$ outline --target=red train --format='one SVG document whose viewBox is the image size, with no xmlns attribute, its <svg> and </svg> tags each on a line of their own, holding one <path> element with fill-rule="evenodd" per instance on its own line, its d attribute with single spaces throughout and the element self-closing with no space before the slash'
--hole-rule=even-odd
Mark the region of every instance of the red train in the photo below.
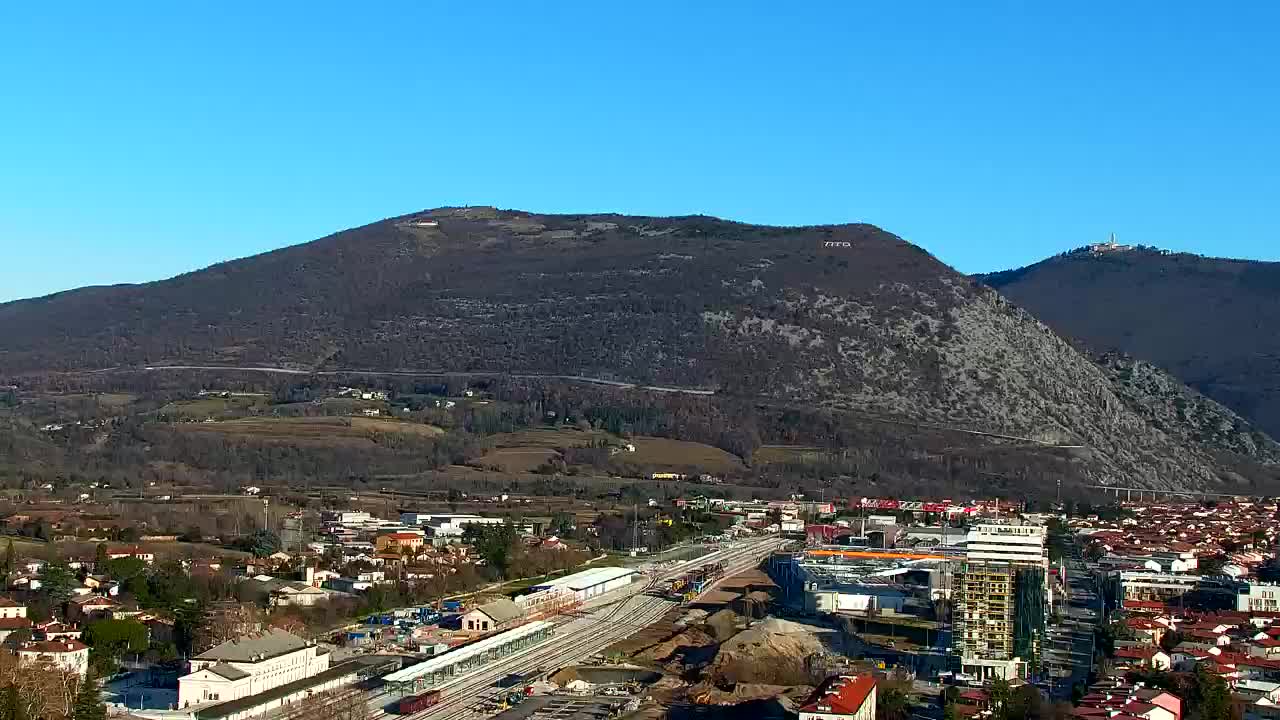
<svg viewBox="0 0 1280 720">
<path fill-rule="evenodd" d="M 434 706 L 440 702 L 441 696 L 441 690 L 433 690 L 422 694 L 404 697 L 399 701 L 398 708 L 399 713 L 405 715 L 416 713 Z"/>
</svg>

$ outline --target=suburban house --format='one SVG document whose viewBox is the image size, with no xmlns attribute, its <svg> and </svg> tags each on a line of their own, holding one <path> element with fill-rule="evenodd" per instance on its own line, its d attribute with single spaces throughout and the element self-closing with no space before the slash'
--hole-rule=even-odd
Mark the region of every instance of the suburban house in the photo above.
<svg viewBox="0 0 1280 720">
<path fill-rule="evenodd" d="M 525 611 L 516 603 L 510 599 L 502 598 L 480 606 L 463 615 L 461 619 L 461 629 L 476 632 L 487 632 L 503 628 L 522 618 Z"/>
<path fill-rule="evenodd" d="M 0 596 L 0 643 L 5 640 L 16 631 L 31 628 L 33 623 L 27 616 L 27 608 L 24 604 L 20 604 L 6 597 Z"/>
<path fill-rule="evenodd" d="M 330 660 L 328 652 L 286 631 L 275 628 L 225 642 L 191 659 L 190 673 L 179 678 L 178 707 L 183 708 L 211 702 L 222 702 L 257 694 L 273 688 L 313 676 L 328 669 Z"/>
<path fill-rule="evenodd" d="M 85 595 L 69 599 L 67 606 L 67 620 L 83 623 L 98 619 L 112 618 L 114 610 L 120 607 L 119 603 L 106 597 L 94 595 Z"/>
<path fill-rule="evenodd" d="M 155 559 L 154 554 L 138 546 L 131 546 L 133 547 L 120 548 L 113 550 L 108 550 L 107 555 L 108 559 L 112 560 L 131 557 L 138 559 L 149 565 L 153 564 Z"/>
<path fill-rule="evenodd" d="M 285 582 L 269 593 L 272 606 L 289 606 L 310 607 L 330 599 L 332 592 L 301 581 Z"/>
<path fill-rule="evenodd" d="M 1138 645 L 1130 647 L 1118 648 L 1115 653 L 1117 666 L 1124 666 L 1132 668 L 1141 667 L 1149 669 L 1168 671 L 1172 669 L 1172 658 L 1158 647 L 1147 645 Z"/>
<path fill-rule="evenodd" d="M 78 640 L 82 637 L 82 632 L 77 626 L 64 624 L 56 621 L 50 621 L 35 625 L 35 639 L 44 640 L 64 640 L 69 639 Z"/>
<path fill-rule="evenodd" d="M 25 604 L 18 603 L 8 597 L 0 596 L 0 619 L 27 618 L 27 608 Z"/>
<path fill-rule="evenodd" d="M 71 672 L 83 677 L 87 674 L 89 663 L 89 647 L 77 640 L 48 640 L 23 643 L 17 650 L 20 665 L 30 665 L 47 664 Z"/>
<path fill-rule="evenodd" d="M 874 720 L 876 716 L 877 682 L 874 676 L 867 675 L 857 676 L 836 676 L 828 679 L 816 689 L 799 711 L 799 720 Z"/>
</svg>

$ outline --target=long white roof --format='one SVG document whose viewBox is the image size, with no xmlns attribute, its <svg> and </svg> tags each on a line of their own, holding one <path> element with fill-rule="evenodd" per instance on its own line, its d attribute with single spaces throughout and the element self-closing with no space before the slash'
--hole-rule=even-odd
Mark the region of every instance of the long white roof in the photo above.
<svg viewBox="0 0 1280 720">
<path fill-rule="evenodd" d="M 535 621 L 484 639 L 478 642 L 449 651 L 420 663 L 403 668 L 384 677 L 385 682 L 408 682 L 427 674 L 438 671 L 470 658 L 487 652 L 491 649 L 536 633 L 552 625 L 545 621 Z"/>
<path fill-rule="evenodd" d="M 583 571 L 554 580 L 538 584 L 535 588 L 543 588 L 566 587 L 573 590 L 582 590 L 614 580 L 639 573 L 633 569 L 616 567 L 601 567 Z"/>
</svg>

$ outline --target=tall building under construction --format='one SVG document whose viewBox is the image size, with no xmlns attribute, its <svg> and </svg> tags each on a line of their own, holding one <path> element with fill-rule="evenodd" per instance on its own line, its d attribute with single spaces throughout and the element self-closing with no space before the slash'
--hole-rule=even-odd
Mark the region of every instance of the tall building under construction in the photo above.
<svg viewBox="0 0 1280 720">
<path fill-rule="evenodd" d="M 1045 526 L 990 524 L 970 528 L 965 546 L 965 555 L 953 577 L 952 593 L 954 602 L 953 649 L 960 659 L 962 671 L 981 679 L 1027 677 L 1030 669 L 1038 662 L 1048 607 L 1046 532 Z"/>
</svg>

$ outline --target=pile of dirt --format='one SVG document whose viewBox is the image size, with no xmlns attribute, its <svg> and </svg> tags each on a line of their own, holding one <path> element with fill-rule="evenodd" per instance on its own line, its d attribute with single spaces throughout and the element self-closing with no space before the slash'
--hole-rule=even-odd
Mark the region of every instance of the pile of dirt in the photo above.
<svg viewBox="0 0 1280 720">
<path fill-rule="evenodd" d="M 826 648 L 813 627 L 774 618 L 769 618 L 738 634 L 722 644 L 709 670 L 709 679 L 721 687 L 744 683 L 794 686 L 810 683 L 807 658 L 825 652 Z"/>
<path fill-rule="evenodd" d="M 717 641 L 724 642 L 728 640 L 738 633 L 738 626 L 739 616 L 731 610 L 726 609 L 717 612 L 707 617 L 704 624 L 714 635 Z"/>
<path fill-rule="evenodd" d="M 635 655 L 634 659 L 639 662 L 665 663 L 677 659 L 685 658 L 691 654 L 713 654 L 714 648 L 719 644 L 716 638 L 706 627 L 699 626 L 686 629 L 672 636 L 666 640 L 644 649 Z"/>
<path fill-rule="evenodd" d="M 740 683 L 734 686 L 732 690 L 723 690 L 708 682 L 704 681 L 688 688 L 688 697 L 693 703 L 701 705 L 735 705 L 746 702 L 784 698 L 796 702 L 802 701 L 812 693 L 813 686 L 789 686 L 749 683 Z"/>
</svg>

